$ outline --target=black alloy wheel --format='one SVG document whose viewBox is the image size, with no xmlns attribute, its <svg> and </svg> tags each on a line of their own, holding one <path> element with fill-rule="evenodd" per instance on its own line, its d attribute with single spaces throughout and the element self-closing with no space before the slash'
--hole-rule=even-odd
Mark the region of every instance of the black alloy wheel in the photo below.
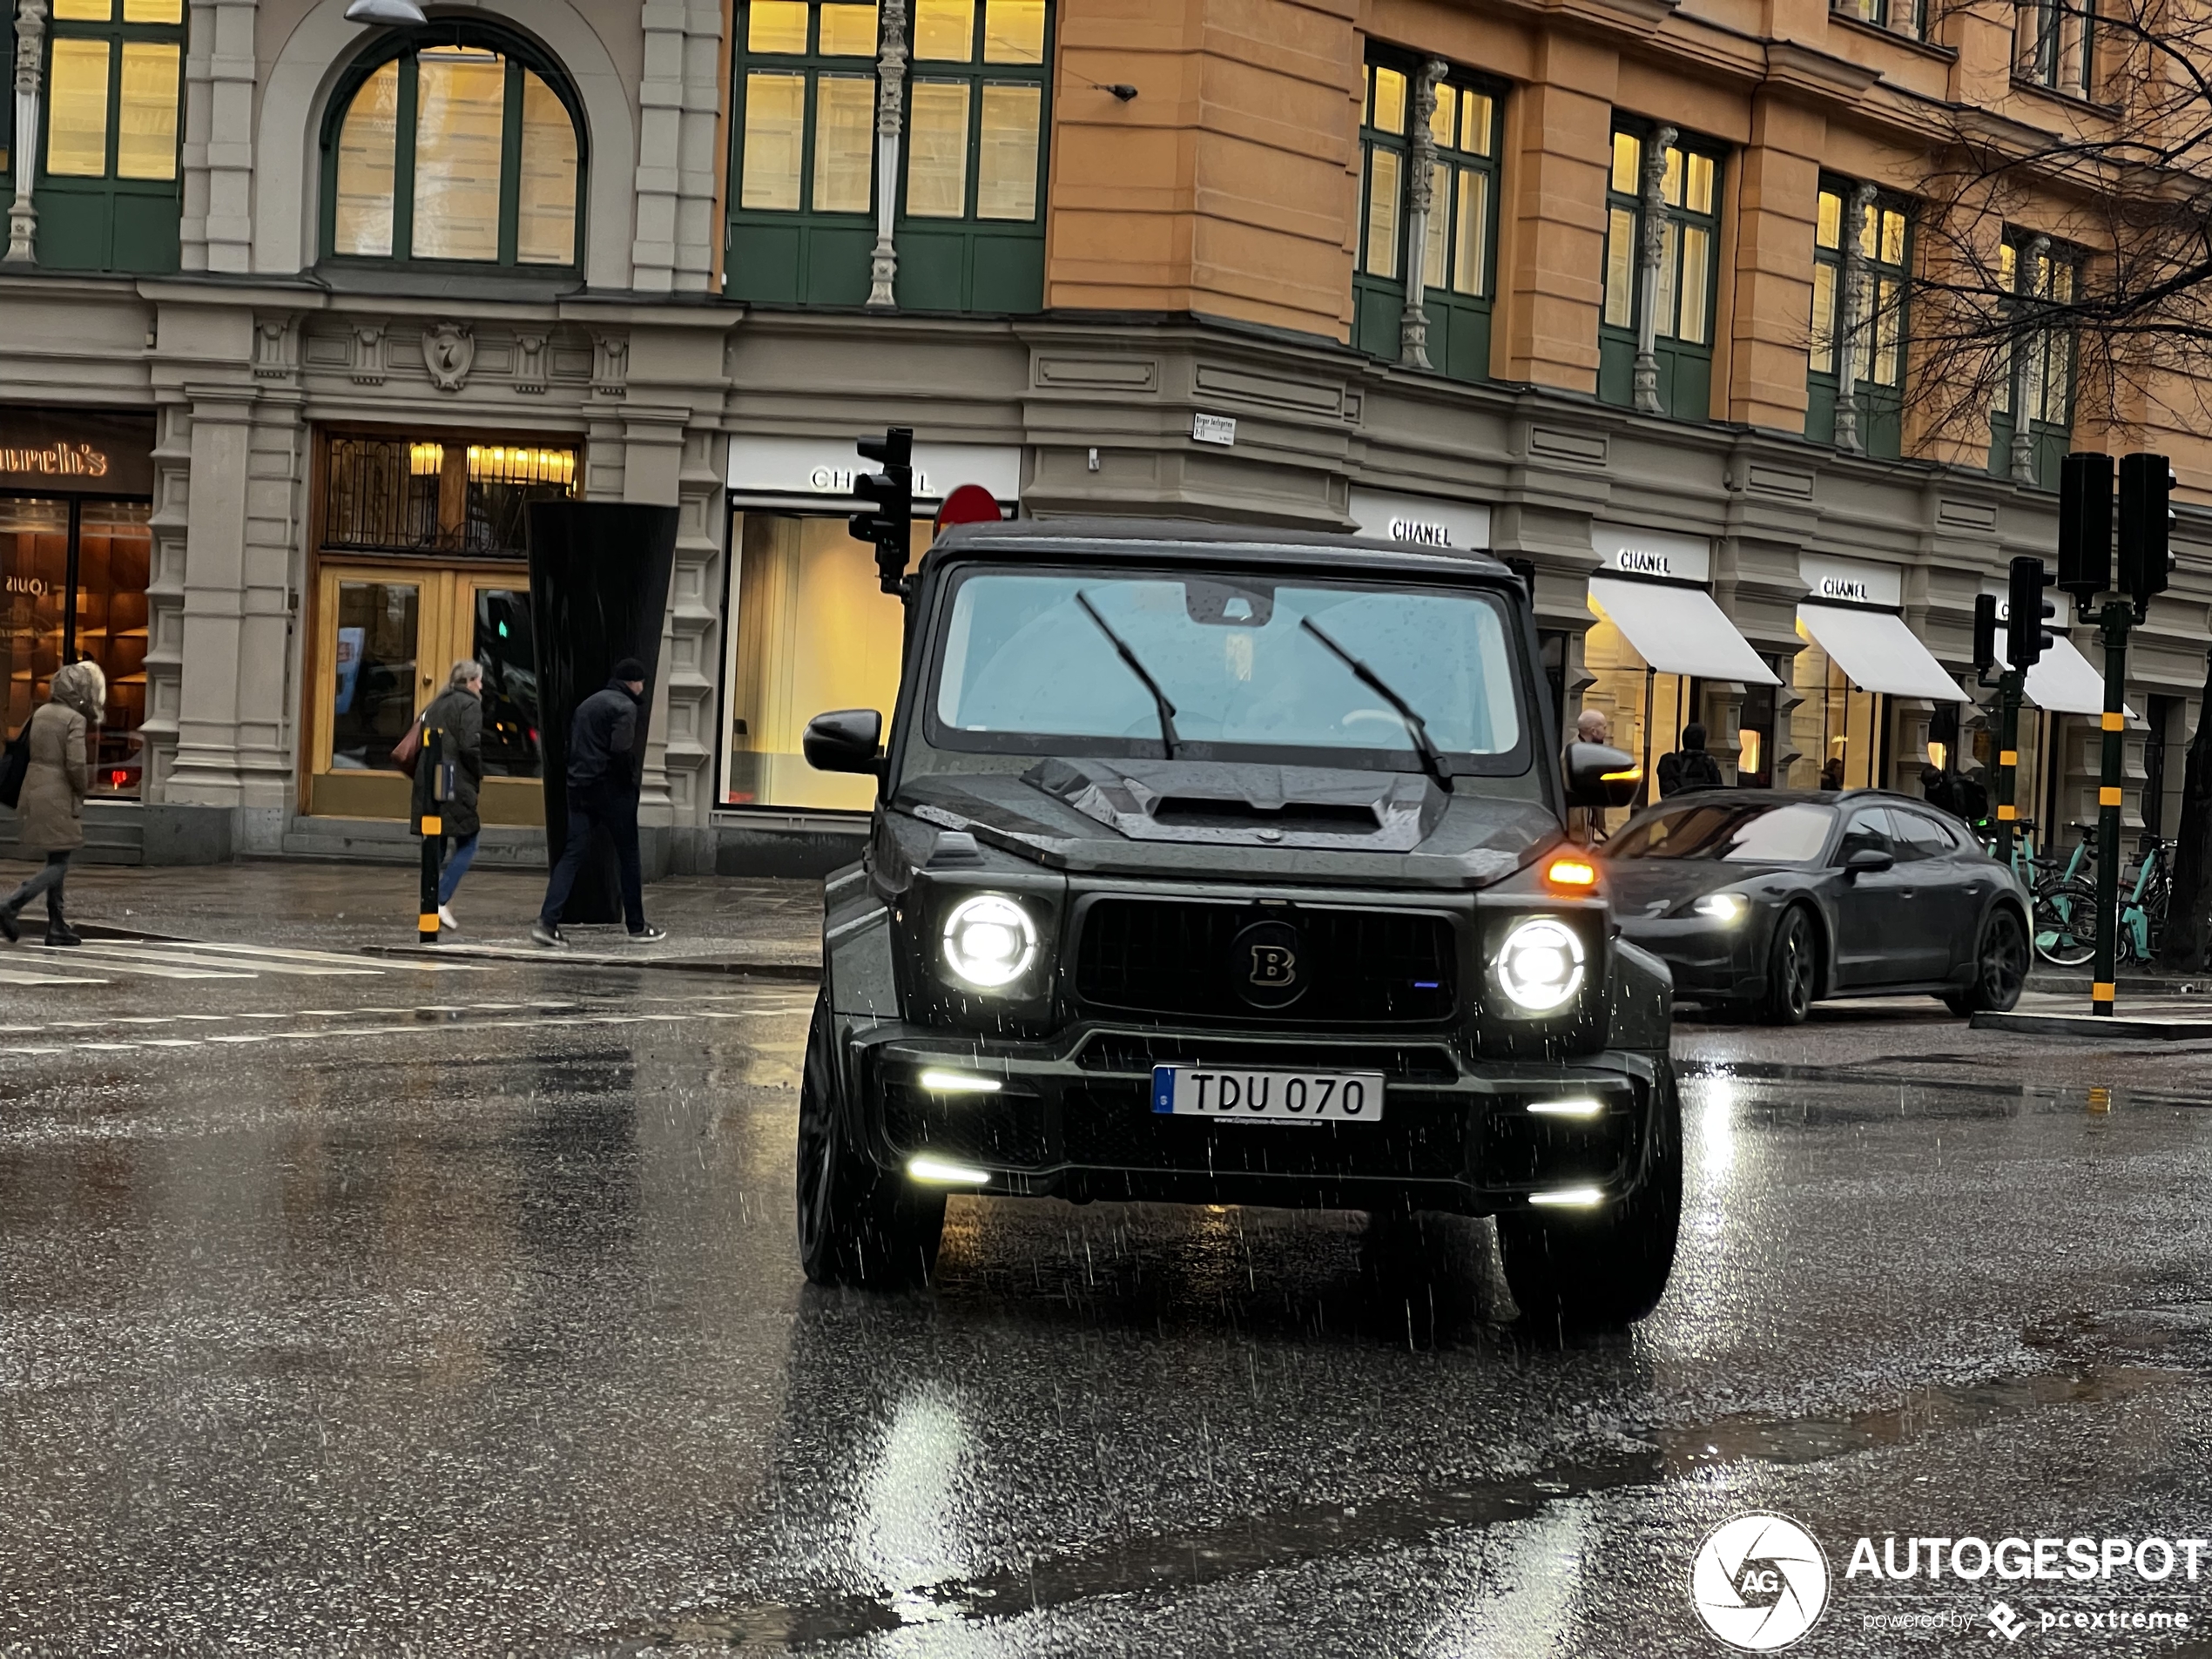
<svg viewBox="0 0 2212 1659">
<path fill-rule="evenodd" d="M 2005 1012 L 2015 1006 L 2022 992 L 2030 966 L 2029 939 L 2017 911 L 2009 905 L 2000 905 L 1985 919 L 1977 946 L 1973 980 L 1966 990 L 1947 995 L 1943 1000 L 1953 1013 L 1968 1017 L 1978 1012 Z"/>
<path fill-rule="evenodd" d="M 808 1035 L 800 1090 L 796 1160 L 798 1234 L 803 1270 L 810 1282 L 883 1290 L 901 1289 L 926 1280 L 934 1268 L 942 1233 L 946 1194 L 910 1189 L 896 1174 L 882 1170 L 851 1144 L 839 1109 L 840 1075 L 833 1048 L 833 1020 L 826 993 L 818 1001 Z"/>
<path fill-rule="evenodd" d="M 1817 976 L 1817 938 L 1811 921 L 1803 906 L 1791 906 L 1777 920 L 1768 953 L 1767 991 L 1759 1006 L 1759 1018 L 1765 1023 L 1792 1026 L 1806 1020 L 1812 1004 Z"/>
<path fill-rule="evenodd" d="M 1626 1198 L 1588 1211 L 1518 1210 L 1500 1215 L 1497 1223 L 1501 1263 L 1507 1285 L 1525 1321 L 1538 1330 L 1599 1330 L 1622 1327 L 1649 1314 L 1663 1295 L 1674 1264 L 1682 1206 L 1683 1174 L 1679 1098 L 1670 1065 L 1662 1062 L 1655 1083 L 1650 1137 L 1642 1182 Z"/>
</svg>

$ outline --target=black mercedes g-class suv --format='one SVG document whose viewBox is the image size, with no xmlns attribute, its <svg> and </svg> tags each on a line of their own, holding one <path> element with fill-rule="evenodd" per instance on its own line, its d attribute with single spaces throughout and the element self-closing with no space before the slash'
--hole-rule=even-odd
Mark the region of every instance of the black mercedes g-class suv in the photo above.
<svg viewBox="0 0 2212 1659">
<path fill-rule="evenodd" d="M 804 1062 L 798 1148 L 799 1227 L 805 1271 L 817 1283 L 911 1284 L 933 1266 L 948 1192 L 1494 1214 L 1508 1285 L 1527 1316 L 1581 1324 L 1627 1322 L 1648 1313 L 1664 1290 L 1674 1253 L 1683 1177 L 1666 967 L 1616 935 L 1597 866 L 1563 838 L 1568 806 L 1621 804 L 1635 776 L 1618 750 L 1560 744 L 1526 590 L 1502 563 L 1345 536 L 1165 523 L 1070 520 L 961 526 L 943 535 L 906 583 L 909 644 L 887 754 L 877 711 L 820 714 L 803 739 L 812 765 L 880 779 L 866 857 L 826 883 L 824 980 Z"/>
</svg>

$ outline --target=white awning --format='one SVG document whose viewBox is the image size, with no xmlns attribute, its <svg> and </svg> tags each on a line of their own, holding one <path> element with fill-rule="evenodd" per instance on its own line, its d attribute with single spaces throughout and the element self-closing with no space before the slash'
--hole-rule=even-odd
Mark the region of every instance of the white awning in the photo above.
<svg viewBox="0 0 2212 1659">
<path fill-rule="evenodd" d="M 1615 624 L 1645 663 L 1659 671 L 1714 680 L 1766 685 L 1780 683 L 1705 590 L 1697 588 L 1593 577 L 1588 583 L 1589 599 L 1601 616 Z"/>
<path fill-rule="evenodd" d="M 1966 696 L 1897 614 L 1886 610 L 1853 606 L 1808 604 L 1797 607 L 1798 625 L 1844 671 L 1848 679 L 1861 690 L 1939 701 L 1966 702 Z"/>
<path fill-rule="evenodd" d="M 2025 694 L 2030 702 L 2047 711 L 2080 714 L 2101 714 L 2104 705 L 2104 677 L 2064 635 L 2054 635 L 2052 644 L 2027 672 Z"/>
</svg>

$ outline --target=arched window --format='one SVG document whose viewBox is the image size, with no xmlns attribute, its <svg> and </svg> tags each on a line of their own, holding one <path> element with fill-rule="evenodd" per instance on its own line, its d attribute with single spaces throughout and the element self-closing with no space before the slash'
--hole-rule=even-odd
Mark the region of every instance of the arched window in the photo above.
<svg viewBox="0 0 2212 1659">
<path fill-rule="evenodd" d="M 443 24 L 388 38 L 352 69 L 340 87 L 324 132 L 323 247 L 334 259 L 475 264 L 572 270 L 579 266 L 584 160 L 577 96 L 555 63 L 519 39 L 476 26 Z"/>
</svg>

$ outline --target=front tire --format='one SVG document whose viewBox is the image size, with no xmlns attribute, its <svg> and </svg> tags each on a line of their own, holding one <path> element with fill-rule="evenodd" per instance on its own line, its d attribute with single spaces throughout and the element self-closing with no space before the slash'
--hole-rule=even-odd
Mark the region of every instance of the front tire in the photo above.
<svg viewBox="0 0 2212 1659">
<path fill-rule="evenodd" d="M 834 1051 L 833 1021 L 826 994 L 818 1000 L 808 1036 L 800 1089 L 797 1156 L 797 1218 L 801 1264 L 809 1281 L 820 1285 L 847 1285 L 877 1290 L 903 1289 L 926 1280 L 934 1268 L 942 1233 L 946 1194 L 913 1188 L 895 1174 L 882 1170 L 853 1143 L 842 1103 L 842 1074 Z"/>
<path fill-rule="evenodd" d="M 1642 1182 L 1625 1198 L 1593 1211 L 1578 1212 L 1524 1210 L 1499 1216 L 1498 1231 L 1504 1277 L 1525 1319 L 1540 1326 L 1568 1329 L 1615 1329 L 1644 1318 L 1658 1305 L 1669 1281 L 1676 1251 L 1682 1204 L 1683 1168 L 1680 1105 L 1670 1066 L 1662 1062 L 1655 1087 L 1650 1142 Z"/>
<path fill-rule="evenodd" d="M 1985 920 L 1977 945 L 1973 981 L 1966 989 L 1946 995 L 1944 1002 L 1955 1014 L 1966 1018 L 1978 1012 L 2007 1012 L 2019 1001 L 2028 972 L 2030 952 L 2027 933 L 2017 912 L 2008 906 L 2000 906 Z"/>
<path fill-rule="evenodd" d="M 1758 1017 L 1763 1022 L 1779 1025 L 1800 1024 L 1808 1017 L 1817 984 L 1818 971 L 1817 934 L 1812 922 L 1803 906 L 1792 906 L 1778 919 L 1768 953 L 1767 988 L 1758 1005 Z"/>
</svg>

